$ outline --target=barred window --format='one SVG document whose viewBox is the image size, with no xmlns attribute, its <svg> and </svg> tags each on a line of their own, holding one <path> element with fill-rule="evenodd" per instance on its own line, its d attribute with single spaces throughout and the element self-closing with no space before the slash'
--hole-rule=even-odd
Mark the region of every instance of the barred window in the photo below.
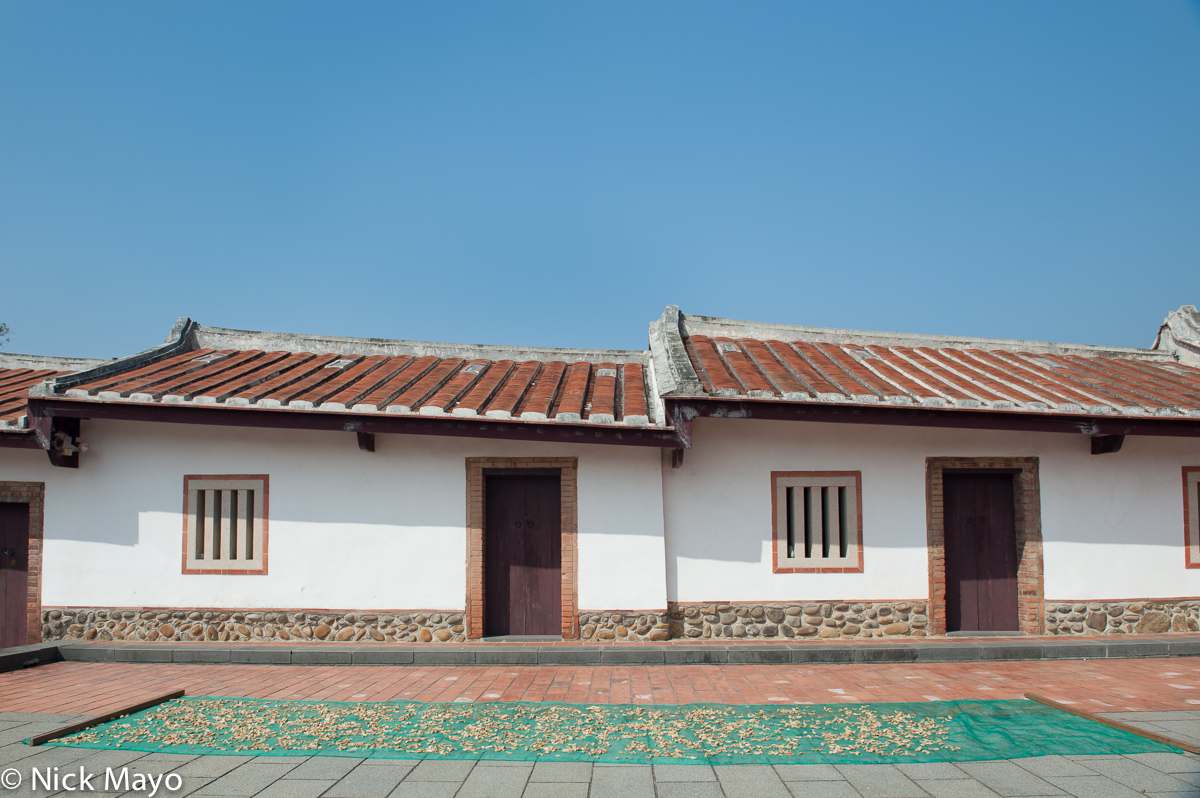
<svg viewBox="0 0 1200 798">
<path fill-rule="evenodd" d="M 773 472 L 775 570 L 779 572 L 800 571 L 862 571 L 861 526 L 861 472 Z"/>
<path fill-rule="evenodd" d="M 189 475 L 184 478 L 185 509 L 184 516 L 184 551 L 183 574 L 247 574 L 262 575 L 267 573 L 267 537 L 268 477 L 264 475 Z"/>
</svg>

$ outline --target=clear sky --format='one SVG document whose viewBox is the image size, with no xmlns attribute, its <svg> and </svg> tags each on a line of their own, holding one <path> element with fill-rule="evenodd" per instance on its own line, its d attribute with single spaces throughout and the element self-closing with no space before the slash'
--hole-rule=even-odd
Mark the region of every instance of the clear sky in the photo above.
<svg viewBox="0 0 1200 798">
<path fill-rule="evenodd" d="M 124 355 L 159 343 L 179 314 L 216 326 L 342 335 L 557 346 L 642 348 L 648 323 L 670 302 L 696 314 L 810 325 L 1147 346 L 1164 314 L 1182 304 L 1200 304 L 1200 4 L 1193 2 L 648 2 L 21 2 L 0 0 L 0 319 L 14 328 L 9 351 L 100 357 Z"/>
</svg>

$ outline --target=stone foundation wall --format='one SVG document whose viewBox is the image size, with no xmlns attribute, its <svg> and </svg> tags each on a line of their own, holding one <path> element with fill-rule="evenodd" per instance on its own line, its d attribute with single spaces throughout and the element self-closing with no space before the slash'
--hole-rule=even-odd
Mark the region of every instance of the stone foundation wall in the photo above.
<svg viewBox="0 0 1200 798">
<path fill-rule="evenodd" d="M 49 608 L 42 612 L 42 640 L 110 640 L 192 642 L 231 642 L 280 640 L 294 642 L 344 642 L 365 641 L 415 643 L 420 642 L 462 642 L 466 640 L 462 612 L 369 613 L 349 612 L 194 610 L 159 610 L 92 608 Z"/>
<path fill-rule="evenodd" d="M 1168 601 L 1143 600 L 1135 601 L 1067 602 L 1045 602 L 1046 633 L 1052 635 L 1107 635 L 1183 633 L 1200 631 L 1200 600 L 1184 600 Z"/>
<path fill-rule="evenodd" d="M 925 601 L 899 601 L 895 602 L 836 602 L 784 604 L 735 604 L 673 605 L 669 610 L 672 637 L 700 639 L 789 638 L 818 638 L 822 639 L 925 637 L 928 623 Z"/>
<path fill-rule="evenodd" d="M 581 613 L 579 617 L 581 639 L 596 641 L 663 641 L 671 638 L 671 626 L 667 613 L 655 612 L 602 611 Z"/>
</svg>

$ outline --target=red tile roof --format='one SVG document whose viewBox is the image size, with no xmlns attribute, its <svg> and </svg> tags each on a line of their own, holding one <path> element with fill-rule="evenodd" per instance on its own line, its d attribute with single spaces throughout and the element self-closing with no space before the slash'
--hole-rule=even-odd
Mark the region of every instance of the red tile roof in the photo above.
<svg viewBox="0 0 1200 798">
<path fill-rule="evenodd" d="M 654 418 L 655 399 L 648 393 L 647 353 L 555 350 L 503 350 L 491 347 L 280 336 L 205 328 L 194 324 L 193 349 L 131 361 L 129 367 L 93 376 L 85 374 L 56 391 L 70 398 L 117 402 L 209 405 L 321 412 L 415 414 L 422 416 L 662 427 Z M 262 341 L 286 345 L 288 349 L 247 347 L 247 341 Z"/>
<path fill-rule="evenodd" d="M 924 336 L 762 325 L 679 314 L 680 341 L 695 379 L 669 394 L 673 397 L 741 398 L 797 402 L 878 404 L 1013 411 L 1200 417 L 1200 367 L 1179 363 L 1166 352 L 982 339 L 940 339 Z"/>
<path fill-rule="evenodd" d="M 0 368 L 0 429 L 21 428 L 21 418 L 26 415 L 28 393 L 30 387 L 45 380 L 68 372 L 46 369 L 20 368 Z"/>
</svg>

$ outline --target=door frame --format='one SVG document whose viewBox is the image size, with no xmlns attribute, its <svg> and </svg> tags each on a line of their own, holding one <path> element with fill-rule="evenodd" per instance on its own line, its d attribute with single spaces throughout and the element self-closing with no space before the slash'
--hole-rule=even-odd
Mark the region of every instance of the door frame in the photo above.
<svg viewBox="0 0 1200 798">
<path fill-rule="evenodd" d="M 557 472 L 560 478 L 561 590 L 561 631 L 563 639 L 579 639 L 577 587 L 578 558 L 577 553 L 577 458 L 523 457 L 468 457 L 466 461 L 467 481 L 467 556 L 466 629 L 469 640 L 484 637 L 486 607 L 484 579 L 485 537 L 485 480 L 489 473 L 528 474 L 545 474 L 549 471 Z"/>
<path fill-rule="evenodd" d="M 41 590 L 45 484 L 40 482 L 0 481 L 0 503 L 21 503 L 29 505 L 28 591 L 26 620 L 27 626 L 26 644 L 35 644 L 42 641 Z"/>
<path fill-rule="evenodd" d="M 1037 457 L 927 457 L 926 462 L 926 491 L 930 629 L 933 634 L 942 635 L 946 633 L 946 574 L 944 522 L 944 472 L 948 470 L 1013 474 L 1014 520 L 1017 550 L 1018 630 L 1024 634 L 1039 635 L 1044 633 L 1043 549 L 1041 523 L 1039 461 Z"/>
</svg>

